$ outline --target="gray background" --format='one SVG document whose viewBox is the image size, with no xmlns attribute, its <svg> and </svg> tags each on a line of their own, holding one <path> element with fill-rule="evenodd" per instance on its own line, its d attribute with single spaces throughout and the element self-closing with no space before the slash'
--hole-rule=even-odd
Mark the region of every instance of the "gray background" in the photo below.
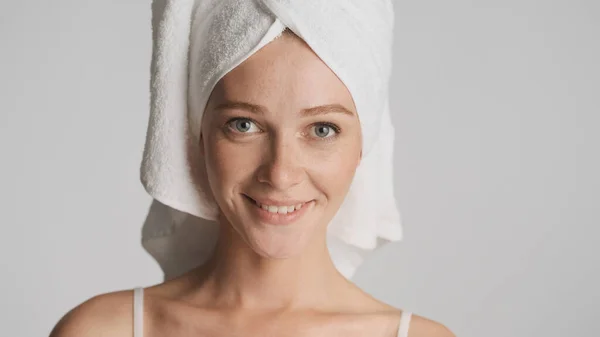
<svg viewBox="0 0 600 337">
<path fill-rule="evenodd" d="M 405 223 L 406 240 L 379 250 L 360 268 L 355 281 L 369 292 L 391 304 L 444 323 L 460 337 L 545 336 L 600 336 L 597 320 L 600 315 L 600 252 L 596 245 L 600 234 L 600 169 L 598 128 L 600 121 L 600 1 L 536 1 L 532 0 L 446 1 L 398 1 L 393 97 L 394 121 L 397 131 L 395 188 Z M 0 161 L 0 207 L 3 232 L 0 238 L 0 336 L 44 336 L 66 311 L 94 294 L 161 282 L 160 267 L 140 248 L 140 230 L 150 201 L 137 179 L 147 119 L 150 48 L 150 1 L 33 0 L 29 1 L 3 1 L 0 13 Z"/>
</svg>

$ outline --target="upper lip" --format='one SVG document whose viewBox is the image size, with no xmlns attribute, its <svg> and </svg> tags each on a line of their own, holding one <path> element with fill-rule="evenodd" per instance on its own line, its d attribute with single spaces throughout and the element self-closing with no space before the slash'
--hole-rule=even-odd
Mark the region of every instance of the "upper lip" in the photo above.
<svg viewBox="0 0 600 337">
<path fill-rule="evenodd" d="M 308 201 L 304 201 L 291 199 L 282 198 L 280 199 L 268 198 L 261 198 L 251 197 L 247 195 L 244 195 L 259 203 L 262 205 L 277 206 L 290 206 L 294 205 L 303 204 Z"/>
</svg>

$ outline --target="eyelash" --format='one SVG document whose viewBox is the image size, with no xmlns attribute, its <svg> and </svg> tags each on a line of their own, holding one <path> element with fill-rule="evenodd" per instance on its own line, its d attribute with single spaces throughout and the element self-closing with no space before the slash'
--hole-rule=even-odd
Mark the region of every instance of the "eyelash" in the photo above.
<svg viewBox="0 0 600 337">
<path fill-rule="evenodd" d="M 249 118 L 245 118 L 238 117 L 234 118 L 233 118 L 227 121 L 224 126 L 226 127 L 227 131 L 230 131 L 239 134 L 243 134 L 243 132 L 240 132 L 238 131 L 232 126 L 234 122 L 241 121 L 249 121 L 255 125 L 257 125 L 257 123 L 253 120 Z"/>
<path fill-rule="evenodd" d="M 331 128 L 336 133 L 332 136 L 326 137 L 325 138 L 315 137 L 321 141 L 331 141 L 337 138 L 341 132 L 341 128 L 335 124 L 328 122 L 318 122 L 311 125 L 314 126 L 325 126 Z M 236 130 L 232 125 L 234 122 L 242 120 L 243 121 L 249 121 L 257 126 L 257 122 L 250 118 L 235 117 L 231 119 L 226 122 L 224 126 L 226 127 L 228 131 L 239 134 L 244 134 Z"/>
<path fill-rule="evenodd" d="M 341 129 L 336 125 L 332 123 L 328 122 L 319 122 L 311 125 L 312 127 L 319 126 L 325 126 L 331 128 L 335 133 L 334 135 L 327 137 L 323 138 L 319 137 L 316 138 L 322 141 L 332 141 L 336 139 L 339 135 L 341 131 Z"/>
</svg>

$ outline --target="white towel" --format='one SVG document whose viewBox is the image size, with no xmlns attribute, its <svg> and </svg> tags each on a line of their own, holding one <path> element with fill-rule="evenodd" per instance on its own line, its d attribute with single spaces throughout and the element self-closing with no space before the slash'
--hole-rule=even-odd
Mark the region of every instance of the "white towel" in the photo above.
<svg viewBox="0 0 600 337">
<path fill-rule="evenodd" d="M 392 164 L 394 135 L 389 108 L 389 82 L 391 67 L 394 16 L 392 0 L 156 0 L 153 4 L 153 50 L 151 70 L 151 110 L 141 172 L 142 183 L 154 200 L 143 228 L 142 241 L 145 248 L 161 265 L 168 280 L 205 261 L 212 252 L 218 233 L 215 221 L 217 207 L 207 186 L 203 162 L 198 159 L 200 122 L 205 105 L 215 84 L 228 72 L 275 38 L 287 27 L 304 40 L 346 85 L 354 100 L 363 131 L 363 156 L 345 200 L 328 227 L 328 247 L 336 267 L 350 279 L 367 254 L 386 241 L 402 240 L 401 220 L 393 190 L 393 169 Z"/>
</svg>

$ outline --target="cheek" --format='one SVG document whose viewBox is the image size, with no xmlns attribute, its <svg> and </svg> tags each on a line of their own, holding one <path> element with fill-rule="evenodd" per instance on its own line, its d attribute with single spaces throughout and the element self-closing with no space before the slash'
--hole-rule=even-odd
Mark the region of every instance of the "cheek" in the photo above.
<svg viewBox="0 0 600 337">
<path fill-rule="evenodd" d="M 308 170 L 315 184 L 319 185 L 320 189 L 325 193 L 328 199 L 332 200 L 343 199 L 349 187 L 354 175 L 360 154 L 360 144 L 353 144 L 356 142 L 349 142 L 346 144 L 341 144 L 335 150 L 322 155 L 313 156 L 312 160 L 308 161 L 310 166 Z"/>
<path fill-rule="evenodd" d="M 226 139 L 221 139 L 213 134 L 212 138 L 207 139 L 208 145 L 206 148 L 206 162 L 209 181 L 215 194 L 224 194 L 223 189 L 229 189 L 237 183 L 246 180 L 248 176 L 252 174 L 251 168 L 255 166 L 258 159 L 257 151 L 249 146 L 232 143 Z"/>
</svg>

